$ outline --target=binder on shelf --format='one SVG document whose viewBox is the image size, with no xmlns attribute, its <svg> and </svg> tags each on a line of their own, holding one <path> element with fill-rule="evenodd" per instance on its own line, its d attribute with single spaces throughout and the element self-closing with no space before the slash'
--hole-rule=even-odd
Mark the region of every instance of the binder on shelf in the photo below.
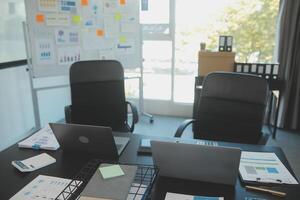
<svg viewBox="0 0 300 200">
<path fill-rule="evenodd" d="M 231 36 L 226 36 L 226 47 L 225 47 L 227 52 L 231 52 L 232 51 L 233 43 L 233 37 Z"/>
<path fill-rule="evenodd" d="M 249 67 L 249 65 L 244 65 L 243 70 L 244 73 L 249 73 L 250 72 Z"/>
<path fill-rule="evenodd" d="M 225 51 L 226 41 L 226 36 L 219 36 L 219 50 L 220 52 L 224 52 Z"/>
<path fill-rule="evenodd" d="M 278 72 L 279 64 L 273 64 L 255 63 L 235 63 L 234 66 L 234 71 L 240 73 L 248 73 L 257 75 L 262 77 L 266 79 L 273 79 L 273 80 L 278 78 Z"/>
<path fill-rule="evenodd" d="M 256 64 L 252 64 L 251 67 L 251 73 L 252 73 L 256 74 L 257 72 L 257 65 Z"/>
</svg>

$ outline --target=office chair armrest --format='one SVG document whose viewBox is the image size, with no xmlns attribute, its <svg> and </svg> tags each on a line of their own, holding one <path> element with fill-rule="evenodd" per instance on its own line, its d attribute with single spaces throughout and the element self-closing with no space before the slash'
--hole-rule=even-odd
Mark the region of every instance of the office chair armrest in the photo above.
<svg viewBox="0 0 300 200">
<path fill-rule="evenodd" d="M 270 134 L 262 132 L 262 135 L 260 139 L 257 144 L 260 145 L 265 145 L 267 142 L 270 136 Z"/>
<path fill-rule="evenodd" d="M 130 101 L 126 101 L 127 105 L 129 105 L 131 109 L 132 115 L 133 119 L 132 117 L 132 122 L 130 128 L 130 132 L 133 132 L 134 130 L 134 123 L 135 125 L 138 121 L 139 120 L 138 115 L 137 107 L 131 102 Z"/>
<path fill-rule="evenodd" d="M 188 120 L 183 121 L 179 127 L 178 128 L 174 136 L 175 137 L 181 137 L 183 133 L 183 132 L 188 125 L 193 123 L 197 120 L 193 119 L 186 119 Z"/>
<path fill-rule="evenodd" d="M 67 123 L 71 123 L 72 122 L 71 117 L 71 113 L 72 109 L 71 111 L 71 105 L 67 105 L 69 106 L 65 106 L 64 110 L 65 112 L 65 122 Z"/>
</svg>

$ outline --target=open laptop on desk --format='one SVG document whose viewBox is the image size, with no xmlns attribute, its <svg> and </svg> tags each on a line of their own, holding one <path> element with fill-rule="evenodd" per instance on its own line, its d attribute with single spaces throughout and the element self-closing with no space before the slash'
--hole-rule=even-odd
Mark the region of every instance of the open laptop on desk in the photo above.
<svg viewBox="0 0 300 200">
<path fill-rule="evenodd" d="M 241 153 L 241 149 L 234 148 L 215 146 L 211 146 L 191 144 L 156 141 L 151 141 L 152 154 L 154 163 L 159 169 L 159 175 L 169 177 L 207 182 L 217 183 L 229 185 L 234 185 L 237 179 Z"/>
<path fill-rule="evenodd" d="M 50 126 L 53 132 L 61 146 L 64 151 L 69 152 L 87 153 L 94 154 L 99 158 L 103 159 L 108 158 L 118 158 L 118 154 L 119 156 L 125 148 L 129 141 L 129 137 L 113 137 L 112 133 L 112 129 L 110 127 L 96 126 L 87 125 L 69 124 L 53 123 L 49 123 Z"/>
</svg>

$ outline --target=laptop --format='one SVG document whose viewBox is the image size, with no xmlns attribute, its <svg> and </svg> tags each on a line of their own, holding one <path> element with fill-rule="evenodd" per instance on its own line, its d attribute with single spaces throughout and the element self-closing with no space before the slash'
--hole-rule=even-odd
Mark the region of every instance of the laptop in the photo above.
<svg viewBox="0 0 300 200">
<path fill-rule="evenodd" d="M 174 142 L 151 141 L 151 147 L 154 164 L 158 167 L 160 176 L 192 180 L 230 185 L 235 185 L 239 170 L 240 157 L 241 155 L 241 150 L 237 148 L 215 146 L 211 146 L 195 144 L 178 143 Z"/>
<path fill-rule="evenodd" d="M 50 126 L 60 145 L 64 152 L 68 152 L 87 153 L 94 155 L 98 158 L 104 159 L 108 159 L 112 158 L 116 159 L 122 153 L 126 146 L 129 142 L 129 137 L 113 137 L 112 130 L 110 127 L 97 126 L 85 125 L 71 124 L 53 123 L 49 123 Z"/>
</svg>

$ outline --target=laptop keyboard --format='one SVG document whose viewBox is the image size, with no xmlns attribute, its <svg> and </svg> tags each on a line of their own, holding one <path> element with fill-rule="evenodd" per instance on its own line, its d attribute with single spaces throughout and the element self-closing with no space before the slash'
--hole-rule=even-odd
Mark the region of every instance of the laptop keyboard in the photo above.
<svg viewBox="0 0 300 200">
<path fill-rule="evenodd" d="M 210 146 L 218 146 L 218 142 L 212 141 L 201 140 L 197 140 L 196 144 Z"/>
</svg>

